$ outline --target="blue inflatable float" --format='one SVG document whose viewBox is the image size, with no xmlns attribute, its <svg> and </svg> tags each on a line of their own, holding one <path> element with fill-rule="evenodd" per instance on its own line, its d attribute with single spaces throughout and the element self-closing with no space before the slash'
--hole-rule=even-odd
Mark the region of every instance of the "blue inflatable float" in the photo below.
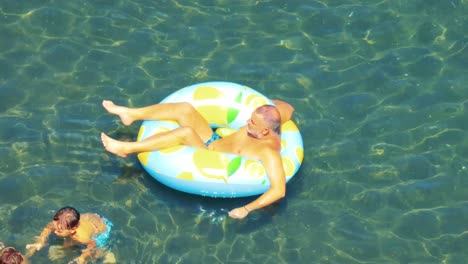
<svg viewBox="0 0 468 264">
<path fill-rule="evenodd" d="M 261 194 L 270 188 L 269 180 L 263 166 L 260 161 L 231 154 L 186 146 L 176 146 L 158 151 L 139 153 L 138 158 L 145 169 L 153 178 L 170 187 L 180 191 L 198 195 L 216 197 L 243 197 Z M 189 102 L 199 111 L 220 136 L 225 136 L 245 125 L 254 110 L 259 106 L 267 104 L 273 104 L 271 100 L 249 87 L 229 82 L 207 82 L 193 85 L 180 89 L 167 97 L 160 102 Z M 281 155 L 288 183 L 298 171 L 303 159 L 303 143 L 301 135 L 295 123 L 291 120 L 281 126 Z M 175 121 L 162 121 L 144 120 L 140 128 L 137 140 L 140 141 L 155 134 L 171 130 L 179 126 Z"/>
</svg>

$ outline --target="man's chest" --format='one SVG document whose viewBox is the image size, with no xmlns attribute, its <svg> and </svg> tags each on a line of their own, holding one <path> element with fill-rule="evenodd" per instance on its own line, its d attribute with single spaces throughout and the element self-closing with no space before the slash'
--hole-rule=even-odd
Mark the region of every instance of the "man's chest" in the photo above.
<svg viewBox="0 0 468 264">
<path fill-rule="evenodd" d="M 258 159 L 258 144 L 255 140 L 250 138 L 251 137 L 241 135 L 236 133 L 236 134 L 228 136 L 214 142 L 210 145 L 210 149 L 216 151 L 225 152 L 250 158 L 254 159 Z"/>
</svg>

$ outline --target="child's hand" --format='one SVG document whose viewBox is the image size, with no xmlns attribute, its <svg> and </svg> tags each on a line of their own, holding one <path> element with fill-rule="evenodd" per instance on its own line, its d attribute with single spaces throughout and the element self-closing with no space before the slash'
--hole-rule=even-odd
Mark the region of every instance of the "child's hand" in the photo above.
<svg viewBox="0 0 468 264">
<path fill-rule="evenodd" d="M 26 246 L 26 249 L 33 249 L 37 251 L 41 250 L 42 249 L 44 245 L 41 243 L 35 243 L 31 244 L 27 244 Z"/>
<path fill-rule="evenodd" d="M 61 246 L 56 245 L 54 246 L 50 246 L 48 252 L 48 256 L 50 260 L 55 261 L 56 261 L 65 257 L 66 257 L 66 253 L 64 252 L 64 248 Z"/>
<path fill-rule="evenodd" d="M 0 242 L 0 249 L 1 251 L 4 247 L 5 249 L 5 246 L 3 242 Z"/>
<path fill-rule="evenodd" d="M 69 264 L 82 264 L 86 263 L 83 258 L 79 257 L 76 258 L 71 261 L 67 263 Z"/>
</svg>

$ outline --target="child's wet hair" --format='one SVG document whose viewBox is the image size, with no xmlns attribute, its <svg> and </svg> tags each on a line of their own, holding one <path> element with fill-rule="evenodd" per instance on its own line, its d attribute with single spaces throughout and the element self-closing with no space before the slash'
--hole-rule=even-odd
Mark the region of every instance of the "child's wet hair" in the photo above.
<svg viewBox="0 0 468 264">
<path fill-rule="evenodd" d="M 62 208 L 57 212 L 53 218 L 53 220 L 57 222 L 60 227 L 64 229 L 69 230 L 75 227 L 77 227 L 80 219 L 80 214 L 75 208 L 68 206 Z"/>
<path fill-rule="evenodd" d="M 7 247 L 1 251 L 0 258 L 0 264 L 22 264 L 25 259 L 24 258 L 20 252 L 16 250 L 12 247 Z"/>
</svg>

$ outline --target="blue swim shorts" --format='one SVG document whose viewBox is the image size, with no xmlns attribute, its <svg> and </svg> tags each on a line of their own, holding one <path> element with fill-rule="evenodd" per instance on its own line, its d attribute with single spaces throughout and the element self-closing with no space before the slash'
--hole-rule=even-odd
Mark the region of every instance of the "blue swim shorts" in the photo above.
<svg viewBox="0 0 468 264">
<path fill-rule="evenodd" d="M 102 247 L 106 246 L 110 236 L 110 232 L 113 226 L 112 222 L 105 218 L 102 218 L 102 219 L 107 227 L 107 230 L 93 237 L 94 241 L 95 240 L 97 248 L 98 247 Z"/>
<path fill-rule="evenodd" d="M 217 131 L 213 131 L 212 137 L 204 144 L 207 146 L 209 146 L 212 142 L 221 138 L 221 136 L 220 135 L 215 132 Z"/>
</svg>

